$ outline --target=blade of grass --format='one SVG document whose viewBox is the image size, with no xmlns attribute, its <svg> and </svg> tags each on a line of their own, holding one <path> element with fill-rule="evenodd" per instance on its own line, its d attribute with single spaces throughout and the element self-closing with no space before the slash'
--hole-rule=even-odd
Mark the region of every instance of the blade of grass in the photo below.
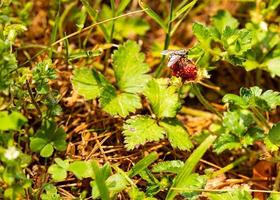
<svg viewBox="0 0 280 200">
<path fill-rule="evenodd" d="M 103 175 L 102 171 L 99 167 L 97 162 L 95 161 L 93 161 L 92 166 L 95 176 L 95 178 L 97 186 L 98 189 L 102 200 L 110 200 L 108 187 L 107 186 L 105 182 L 105 179 Z"/>
<path fill-rule="evenodd" d="M 170 0 L 170 8 L 169 15 L 168 28 L 165 38 L 164 49 L 162 50 L 164 50 L 168 49 L 169 43 L 170 45 L 171 33 L 172 24 L 173 8 L 173 0 Z M 164 67 L 164 64 L 165 56 L 162 56 L 159 67 L 156 69 L 155 73 L 155 77 L 157 78 L 161 76 L 161 73 Z"/>
<path fill-rule="evenodd" d="M 60 20 L 60 5 L 61 7 L 60 3 L 61 4 L 60 0 L 58 2 L 58 10 L 55 18 L 55 22 L 53 27 L 52 30 L 51 34 L 50 45 L 54 42 L 56 41 L 58 29 Z M 52 58 L 52 52 L 53 54 L 52 47 L 50 47 L 49 50 L 48 54 L 49 58 Z"/>
<path fill-rule="evenodd" d="M 118 8 L 116 12 L 116 16 L 117 16 L 122 13 L 131 1 L 132 0 L 121 0 L 121 1 L 118 6 Z"/>
<path fill-rule="evenodd" d="M 146 4 L 143 4 L 145 3 L 141 0 L 138 0 L 138 3 L 141 8 L 153 19 L 163 28 L 165 32 L 168 32 L 168 29 L 165 23 L 164 24 L 164 20 L 155 12 Z"/>
<path fill-rule="evenodd" d="M 98 22 L 95 20 L 97 20 L 98 14 L 91 6 L 88 0 L 80 0 L 85 7 L 88 13 L 91 17 L 91 18 L 94 23 Z M 103 24 L 99 24 L 99 26 L 104 35 L 105 40 L 108 42 L 109 42 L 110 35 L 109 34 Z"/>
<path fill-rule="evenodd" d="M 144 10 L 137 10 L 132 12 L 131 12 L 118 16 L 98 22 L 95 23 L 82 29 L 81 31 L 77 31 L 70 34 L 58 40 L 50 45 L 50 46 L 54 46 L 59 43 L 67 39 L 68 39 L 88 30 L 90 30 L 94 27 L 103 23 L 106 23 L 113 20 L 117 19 L 134 14 L 140 13 L 146 11 Z M 35 59 L 35 58 L 43 53 L 49 49 L 50 48 L 45 48 L 47 49 L 43 49 L 37 53 L 29 59 L 22 63 L 22 65 L 21 63 L 17 69 L 11 71 L 10 73 L 11 73 L 24 66 L 28 63 Z"/>
<path fill-rule="evenodd" d="M 195 167 L 199 161 L 202 156 L 204 155 L 207 150 L 212 144 L 216 138 L 216 136 L 210 135 L 198 146 L 187 160 L 185 163 L 185 164 L 181 170 L 175 178 L 175 179 L 171 187 L 168 192 L 166 199 L 167 200 L 172 200 L 177 195 L 178 191 L 176 191 L 176 188 L 179 188 L 184 187 L 184 181 L 193 171 Z"/>
<path fill-rule="evenodd" d="M 189 3 L 185 5 L 180 9 L 178 11 L 174 11 L 175 15 L 172 20 L 173 21 L 175 20 L 184 13 L 184 15 L 190 11 L 197 1 L 198 0 L 194 0 Z"/>
<path fill-rule="evenodd" d="M 158 159 L 158 156 L 156 152 L 153 152 L 136 163 L 128 173 L 127 173 L 129 177 L 132 177 L 138 174 L 145 169 L 156 160 Z"/>
</svg>

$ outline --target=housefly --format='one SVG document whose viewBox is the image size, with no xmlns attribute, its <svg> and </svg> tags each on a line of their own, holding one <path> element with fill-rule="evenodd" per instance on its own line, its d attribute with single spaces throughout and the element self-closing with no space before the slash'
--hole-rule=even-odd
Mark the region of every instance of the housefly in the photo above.
<svg viewBox="0 0 280 200">
<path fill-rule="evenodd" d="M 169 58 L 167 66 L 171 68 L 172 72 L 172 75 L 177 77 L 181 77 L 183 81 L 193 81 L 197 79 L 197 75 L 198 71 L 196 64 L 191 60 L 186 57 L 187 53 L 188 52 L 184 49 L 180 50 L 165 50 L 160 53 L 164 55 L 169 55 Z"/>
<path fill-rule="evenodd" d="M 183 50 L 165 50 L 160 53 L 163 55 L 169 55 L 169 58 L 167 66 L 170 67 L 174 64 L 181 58 L 186 56 L 187 52 L 185 49 L 181 49 Z"/>
</svg>

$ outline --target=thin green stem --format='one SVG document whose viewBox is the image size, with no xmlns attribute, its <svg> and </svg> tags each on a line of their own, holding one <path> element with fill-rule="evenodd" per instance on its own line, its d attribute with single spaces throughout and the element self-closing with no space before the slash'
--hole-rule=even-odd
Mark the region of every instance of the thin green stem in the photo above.
<svg viewBox="0 0 280 200">
<path fill-rule="evenodd" d="M 215 113 L 220 119 L 222 118 L 222 114 L 217 111 L 203 96 L 200 91 L 200 90 L 196 84 L 197 83 L 191 83 L 191 86 L 193 90 L 192 90 L 195 95 L 200 102 L 200 103 L 204 105 L 204 107 L 210 111 Z"/>
<path fill-rule="evenodd" d="M 169 14 L 168 29 L 165 37 L 164 50 L 168 49 L 170 42 L 172 27 L 173 8 L 173 4 L 174 4 L 173 0 L 170 0 L 170 9 Z M 164 64 L 165 56 L 162 56 L 160 63 L 160 64 L 156 70 L 155 73 L 155 77 L 157 78 L 161 76 L 162 71 L 164 67 Z"/>
<path fill-rule="evenodd" d="M 268 129 L 269 129 L 271 128 L 268 122 L 261 112 L 256 108 L 252 107 L 251 109 L 255 115 L 258 120 L 259 120 L 262 125 Z"/>
<path fill-rule="evenodd" d="M 246 156 L 242 156 L 242 157 L 229 164 L 222 168 L 217 171 L 214 172 L 211 176 L 211 178 L 213 178 L 225 173 L 229 171 L 235 167 L 237 166 L 244 161 L 248 159 L 248 157 Z"/>
</svg>

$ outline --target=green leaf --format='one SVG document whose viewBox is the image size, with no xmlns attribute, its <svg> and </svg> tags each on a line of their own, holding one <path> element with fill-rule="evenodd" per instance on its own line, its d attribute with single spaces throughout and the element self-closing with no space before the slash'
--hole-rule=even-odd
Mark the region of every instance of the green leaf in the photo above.
<svg viewBox="0 0 280 200">
<path fill-rule="evenodd" d="M 197 1 L 197 0 L 190 1 L 190 3 L 188 0 L 184 0 L 186 1 L 181 2 L 178 7 L 174 9 L 174 14 L 176 15 L 172 17 L 172 21 L 176 20 L 179 17 L 183 14 L 184 14 L 183 16 L 185 17 L 193 7 Z"/>
<path fill-rule="evenodd" d="M 64 168 L 63 168 L 57 164 L 55 164 L 51 165 L 48 169 L 48 174 L 49 172 L 52 176 L 52 180 L 53 179 L 56 181 L 62 181 L 66 179 L 67 175 L 67 170 Z"/>
<path fill-rule="evenodd" d="M 274 144 L 278 146 L 280 146 L 280 122 L 276 124 L 269 130 L 268 137 L 268 139 Z"/>
<path fill-rule="evenodd" d="M 57 165 L 67 170 L 69 166 L 69 160 L 63 160 L 60 158 L 56 158 L 54 159 Z"/>
<path fill-rule="evenodd" d="M 207 197 L 211 200 L 222 200 L 220 199 L 227 200 L 252 200 L 252 197 L 248 191 L 239 189 L 234 189 L 234 190 L 226 192 L 220 193 L 206 193 Z"/>
<path fill-rule="evenodd" d="M 118 6 L 116 13 L 116 15 L 118 15 L 122 13 L 131 1 L 132 0 L 121 0 Z"/>
<path fill-rule="evenodd" d="M 175 174 L 179 173 L 179 172 L 182 168 L 184 166 L 184 162 L 183 162 L 180 160 L 174 160 L 170 161 L 165 161 L 157 163 L 154 167 L 153 165 L 152 172 L 158 173 L 163 172 L 177 173 Z"/>
<path fill-rule="evenodd" d="M 139 96 L 135 94 L 127 93 L 123 93 L 117 94 L 117 92 L 113 86 L 109 87 L 106 87 L 102 93 L 100 100 L 101 105 L 104 111 L 105 111 L 112 115 L 119 115 L 123 117 L 126 117 L 131 112 L 133 113 L 138 109 L 142 107 L 141 100 Z"/>
<path fill-rule="evenodd" d="M 127 120 L 126 121 L 123 128 L 124 129 L 123 133 L 125 137 L 126 148 L 130 150 L 135 148 L 138 145 L 143 145 L 148 142 L 157 141 L 163 138 L 164 136 L 165 130 L 159 126 L 155 120 L 147 116 L 138 116 Z"/>
<path fill-rule="evenodd" d="M 107 82 L 102 74 L 93 69 L 85 68 L 87 67 L 81 67 L 83 68 L 78 68 L 74 70 L 74 75 L 72 81 L 73 86 L 76 91 L 77 89 L 78 94 L 84 96 L 86 100 L 94 99 L 98 97 L 99 97 L 105 86 L 109 85 L 109 83 Z"/>
<path fill-rule="evenodd" d="M 41 197 L 42 200 L 62 200 L 62 199 L 58 193 L 56 188 L 55 186 L 51 184 L 46 184 L 48 185 L 44 186 L 45 193 L 42 194 Z"/>
<path fill-rule="evenodd" d="M 123 190 L 127 188 L 128 183 L 125 177 L 120 174 L 115 174 L 111 176 L 110 176 L 105 182 L 108 188 L 110 193 L 110 197 L 112 197 Z M 95 199 L 99 198 L 100 196 L 100 194 L 97 186 L 96 181 L 93 181 L 89 184 L 91 184 L 92 190 L 92 198 Z"/>
<path fill-rule="evenodd" d="M 236 135 L 240 137 L 244 135 L 250 126 L 251 125 L 255 123 L 253 115 L 250 111 L 246 110 L 237 110 L 230 112 L 225 112 L 224 115 L 223 121 L 223 125 L 227 130 Z"/>
<path fill-rule="evenodd" d="M 166 130 L 167 134 L 166 132 L 167 137 L 170 142 L 172 147 L 174 148 L 178 148 L 181 150 L 189 150 L 194 147 L 189 137 L 188 133 L 181 123 L 176 119 L 166 119 L 158 123 Z"/>
<path fill-rule="evenodd" d="M 208 44 L 211 38 L 210 33 L 207 27 L 199 23 L 194 23 L 192 27 L 192 30 L 194 34 L 200 43 L 205 44 L 207 44 L 208 47 Z"/>
<path fill-rule="evenodd" d="M 129 173 L 127 173 L 129 177 L 132 177 L 138 174 L 147 168 L 147 167 L 158 159 L 158 154 L 155 152 L 153 152 L 149 154 L 136 163 L 128 172 Z"/>
<path fill-rule="evenodd" d="M 49 142 L 46 139 L 42 138 L 35 137 L 31 137 L 30 140 L 30 147 L 33 152 L 38 152 Z"/>
<path fill-rule="evenodd" d="M 226 94 L 222 99 L 223 102 L 226 103 L 237 105 L 241 107 L 242 108 L 248 108 L 249 104 L 241 97 L 237 95 L 233 94 Z"/>
<path fill-rule="evenodd" d="M 177 88 L 174 86 L 168 86 L 168 80 L 166 79 L 153 79 L 148 82 L 147 86 L 144 91 L 144 94 L 148 99 L 152 107 L 153 111 L 156 115 L 158 118 L 171 117 L 175 117 L 177 113 L 177 112 L 181 106 L 179 99 L 179 95 L 176 92 Z"/>
<path fill-rule="evenodd" d="M 53 153 L 54 148 L 59 151 L 63 151 L 66 149 L 67 145 L 66 140 L 66 136 L 67 136 L 63 128 L 59 127 L 57 127 L 56 123 L 53 121 L 44 121 L 42 127 L 38 130 L 34 136 L 30 138 L 31 142 L 30 143 L 30 147 L 32 151 L 36 152 L 40 151 L 41 156 L 45 157 L 49 157 L 50 155 L 48 154 Z"/>
<path fill-rule="evenodd" d="M 100 169 L 97 162 L 95 160 L 92 164 L 92 166 L 95 176 L 95 182 L 97 186 L 99 192 L 102 200 L 110 200 L 109 191 L 109 190 L 105 182 L 105 176 L 104 178 L 102 169 Z M 94 195 L 93 193 L 92 195 Z"/>
<path fill-rule="evenodd" d="M 226 27 L 230 27 L 231 29 L 235 29 L 237 28 L 239 24 L 237 20 L 231 16 L 231 15 L 228 11 L 224 10 L 219 10 L 216 15 L 212 17 L 212 23 L 217 30 L 222 34 Z"/>
<path fill-rule="evenodd" d="M 42 157 L 50 157 L 52 154 L 54 150 L 53 146 L 51 144 L 47 144 L 41 149 L 40 154 Z"/>
<path fill-rule="evenodd" d="M 185 182 L 183 189 L 182 196 L 190 200 L 194 200 L 198 198 L 198 197 L 201 192 L 196 191 L 194 190 L 202 189 L 206 184 L 207 180 L 205 176 L 201 176 L 198 174 L 196 173 L 194 173 L 190 175 L 184 180 Z M 185 188 L 185 192 L 184 190 Z M 192 191 L 193 190 L 195 191 Z"/>
<path fill-rule="evenodd" d="M 138 0 L 139 6 L 154 20 L 162 27 L 165 32 L 168 32 L 168 30 L 167 26 L 158 14 L 155 12 L 146 4 L 141 0 Z"/>
<path fill-rule="evenodd" d="M 212 144 L 216 138 L 216 136 L 210 135 L 198 146 L 187 160 L 185 163 L 185 164 L 182 169 L 175 178 L 173 183 L 167 194 L 166 200 L 173 200 L 178 192 L 177 190 L 174 190 L 174 188 L 181 188 L 187 185 L 185 181 L 192 173 L 195 167 L 201 158 L 207 150 Z"/>
<path fill-rule="evenodd" d="M 221 134 L 215 142 L 213 146 L 214 150 L 217 154 L 219 154 L 226 150 L 237 149 L 241 148 L 242 146 L 237 136 L 227 133 L 223 133 L 225 134 Z"/>
<path fill-rule="evenodd" d="M 82 180 L 84 178 L 88 178 L 93 177 L 93 173 L 94 174 L 92 169 L 91 162 L 83 161 L 78 161 L 71 162 L 68 168 L 68 171 L 72 172 L 78 179 Z"/>
<path fill-rule="evenodd" d="M 23 124 L 24 125 L 27 121 L 27 120 L 21 113 L 14 111 L 10 114 L 6 111 L 0 111 L 0 130 L 2 131 L 15 130 L 19 130 Z"/>
<path fill-rule="evenodd" d="M 140 46 L 136 42 L 132 41 L 128 41 L 119 47 L 118 50 L 114 51 L 113 56 L 113 67 L 117 81 L 117 83 L 121 91 L 132 93 L 141 93 L 144 87 L 150 78 L 150 75 L 146 74 L 149 70 L 149 66 L 145 63 L 144 64 L 145 57 L 143 53 L 140 53 Z"/>
</svg>

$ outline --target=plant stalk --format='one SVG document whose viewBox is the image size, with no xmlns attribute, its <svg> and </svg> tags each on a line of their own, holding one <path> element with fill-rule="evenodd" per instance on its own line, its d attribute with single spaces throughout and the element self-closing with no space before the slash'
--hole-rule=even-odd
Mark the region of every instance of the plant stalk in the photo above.
<svg viewBox="0 0 280 200">
<path fill-rule="evenodd" d="M 222 114 L 217 111 L 203 96 L 200 91 L 198 87 L 195 83 L 191 83 L 191 86 L 193 90 L 192 90 L 197 98 L 200 102 L 200 103 L 204 105 L 204 107 L 210 111 L 215 113 L 221 120 L 222 118 Z"/>
<path fill-rule="evenodd" d="M 217 171 L 214 172 L 211 176 L 211 178 L 213 178 L 225 173 L 229 171 L 235 167 L 237 166 L 244 161 L 248 159 L 248 157 L 246 156 L 242 156 L 242 157 L 229 164 L 222 168 Z"/>
<path fill-rule="evenodd" d="M 168 48 L 170 43 L 171 33 L 172 25 L 173 9 L 173 4 L 174 4 L 173 0 L 170 0 L 170 8 L 169 15 L 168 28 L 165 38 L 164 48 L 163 50 L 169 49 Z M 164 54 L 161 59 L 160 64 L 156 70 L 155 73 L 155 77 L 157 78 L 161 76 L 162 71 L 164 67 L 164 61 L 166 56 Z"/>
</svg>

